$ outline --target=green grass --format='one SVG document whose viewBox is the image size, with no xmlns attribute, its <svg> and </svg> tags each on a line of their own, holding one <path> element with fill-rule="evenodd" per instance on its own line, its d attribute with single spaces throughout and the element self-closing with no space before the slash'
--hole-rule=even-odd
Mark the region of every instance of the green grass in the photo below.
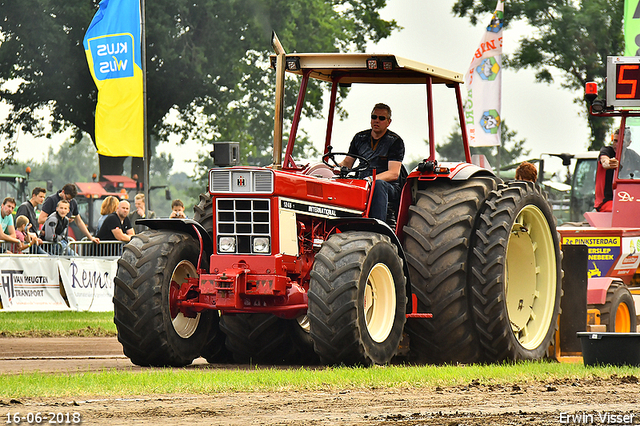
<svg viewBox="0 0 640 426">
<path fill-rule="evenodd" d="M 116 336 L 116 328 L 113 322 L 113 312 L 76 312 L 72 311 L 42 312 L 8 312 L 0 310 L 0 337 L 43 337 L 66 336 L 101 336 Z"/>
<path fill-rule="evenodd" d="M 614 375 L 620 377 L 632 376 L 637 377 L 640 373 L 640 368 L 620 367 L 585 367 L 581 364 L 563 364 L 551 362 L 527 362 L 523 363 L 486 366 L 395 366 L 364 368 L 290 368 L 286 369 L 264 368 L 227 370 L 213 369 L 144 369 L 140 371 L 109 371 L 85 373 L 53 374 L 32 373 L 15 375 L 0 375 L 0 398 L 41 397 L 66 397 L 109 396 L 164 394 L 211 394 L 227 392 L 325 391 L 351 389 L 378 389 L 433 388 L 439 386 L 489 386 L 518 384 L 536 382 L 549 383 L 609 378 Z"/>
</svg>

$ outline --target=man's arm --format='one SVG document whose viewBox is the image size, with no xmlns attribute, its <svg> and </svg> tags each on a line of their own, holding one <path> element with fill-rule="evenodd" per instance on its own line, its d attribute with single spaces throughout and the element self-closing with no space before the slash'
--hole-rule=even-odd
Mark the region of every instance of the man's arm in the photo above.
<svg viewBox="0 0 640 426">
<path fill-rule="evenodd" d="M 101 241 L 100 240 L 92 235 L 91 234 L 87 228 L 80 215 L 80 213 L 73 218 L 75 220 L 78 227 L 83 234 L 91 241 L 95 243 L 99 243 Z"/>
<path fill-rule="evenodd" d="M 122 230 L 118 227 L 111 230 L 114 236 L 118 241 L 129 242 L 131 238 L 132 234 L 129 234 L 130 230 L 132 232 L 134 231 L 131 229 L 127 230 L 126 234 L 122 232 Z"/>
<path fill-rule="evenodd" d="M 49 214 L 43 211 L 41 211 L 38 217 L 38 224 L 40 225 L 44 224 L 49 215 Z"/>
<path fill-rule="evenodd" d="M 398 180 L 400 173 L 402 162 L 398 161 L 388 161 L 388 170 L 375 176 L 377 180 L 382 180 L 390 182 L 394 182 Z"/>
<path fill-rule="evenodd" d="M 2 229 L 2 227 L 0 227 L 0 240 L 2 240 L 8 242 L 17 243 L 21 243 L 21 241 L 17 238 L 15 233 L 15 229 L 12 224 L 7 227 L 7 233 L 5 233 Z"/>
<path fill-rule="evenodd" d="M 339 165 L 340 166 L 350 168 L 352 167 L 355 161 L 355 158 L 350 156 L 346 156 L 342 162 L 338 163 Z"/>
</svg>

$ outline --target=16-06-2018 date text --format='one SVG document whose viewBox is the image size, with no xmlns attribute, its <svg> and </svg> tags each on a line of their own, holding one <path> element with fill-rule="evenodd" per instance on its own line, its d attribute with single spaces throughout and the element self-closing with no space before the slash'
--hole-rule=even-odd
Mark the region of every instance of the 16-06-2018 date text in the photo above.
<svg viewBox="0 0 640 426">
<path fill-rule="evenodd" d="M 65 412 L 67 413 L 59 412 L 32 412 L 24 413 L 16 412 L 12 413 L 10 412 L 6 414 L 6 419 L 5 424 L 12 425 L 24 424 L 29 425 L 50 424 L 65 425 L 80 424 L 82 421 L 82 415 L 78 412 Z"/>
</svg>

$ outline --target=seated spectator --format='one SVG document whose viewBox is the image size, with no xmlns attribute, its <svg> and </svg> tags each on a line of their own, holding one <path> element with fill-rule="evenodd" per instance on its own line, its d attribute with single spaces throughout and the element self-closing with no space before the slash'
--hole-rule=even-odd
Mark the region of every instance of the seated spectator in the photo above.
<svg viewBox="0 0 640 426">
<path fill-rule="evenodd" d="M 537 180 L 537 170 L 535 166 L 531 163 L 525 161 L 520 164 L 516 170 L 515 175 L 515 179 L 518 180 L 534 182 L 534 184 Z"/>
<path fill-rule="evenodd" d="M 55 213 L 51 214 L 47 217 L 43 226 L 44 240 L 53 243 L 50 248 L 50 254 L 61 255 L 75 256 L 75 252 L 69 248 L 68 235 L 69 219 L 67 216 L 70 209 L 70 204 L 68 200 L 60 199 L 57 204 Z"/>
<path fill-rule="evenodd" d="M 118 206 L 118 199 L 113 196 L 107 196 L 103 201 L 101 205 L 101 211 L 100 209 L 101 216 L 98 221 L 96 230 L 95 234 L 98 235 L 100 228 L 107 216 L 115 212 Z"/>
<path fill-rule="evenodd" d="M 101 241 L 118 241 L 129 242 L 131 238 L 135 234 L 128 216 L 129 215 L 130 205 L 128 201 L 122 200 L 119 204 L 115 212 L 107 216 L 102 225 L 97 235 Z"/>
<path fill-rule="evenodd" d="M 155 212 L 146 209 L 145 200 L 145 194 L 140 193 L 135 196 L 134 201 L 135 210 L 129 215 L 129 219 L 133 227 L 135 234 L 139 234 L 144 231 L 148 229 L 148 227 L 141 225 L 136 224 L 137 219 L 152 219 L 156 217 Z"/>
<path fill-rule="evenodd" d="M 187 217 L 184 212 L 185 208 L 183 202 L 179 199 L 175 199 L 177 200 L 173 200 L 171 207 L 172 207 L 172 211 L 169 217 L 172 218 L 179 218 L 186 219 Z"/>
</svg>

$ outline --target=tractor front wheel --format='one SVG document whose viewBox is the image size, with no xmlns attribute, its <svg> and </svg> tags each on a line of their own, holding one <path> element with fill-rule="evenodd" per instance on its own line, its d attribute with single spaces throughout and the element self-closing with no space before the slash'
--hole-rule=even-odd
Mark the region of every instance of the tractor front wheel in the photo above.
<svg viewBox="0 0 640 426">
<path fill-rule="evenodd" d="M 176 308 L 175 299 L 181 284 L 191 277 L 197 277 L 196 266 L 200 247 L 193 237 L 182 233 L 150 230 L 136 236 L 124 248 L 115 279 L 114 302 L 114 321 L 117 327 L 118 339 L 123 346 L 124 353 L 135 364 L 143 366 L 183 366 L 189 364 L 200 355 L 207 343 L 214 341 L 219 333 L 217 311 L 211 310 L 195 313 L 184 313 Z"/>
<path fill-rule="evenodd" d="M 600 323 L 607 325 L 607 332 L 636 332 L 637 322 L 635 307 L 633 297 L 627 288 L 623 284 L 617 283 L 612 283 L 607 292 L 605 305 L 589 305 L 587 309 L 599 308 L 600 312 Z"/>
<path fill-rule="evenodd" d="M 308 315 L 310 330 L 316 352 L 324 364 L 368 365 L 388 363 L 397 352 L 406 319 L 406 292 L 402 261 L 395 246 L 387 236 L 369 232 L 345 232 L 332 235 L 322 246 L 315 258 L 310 281 Z"/>
</svg>

